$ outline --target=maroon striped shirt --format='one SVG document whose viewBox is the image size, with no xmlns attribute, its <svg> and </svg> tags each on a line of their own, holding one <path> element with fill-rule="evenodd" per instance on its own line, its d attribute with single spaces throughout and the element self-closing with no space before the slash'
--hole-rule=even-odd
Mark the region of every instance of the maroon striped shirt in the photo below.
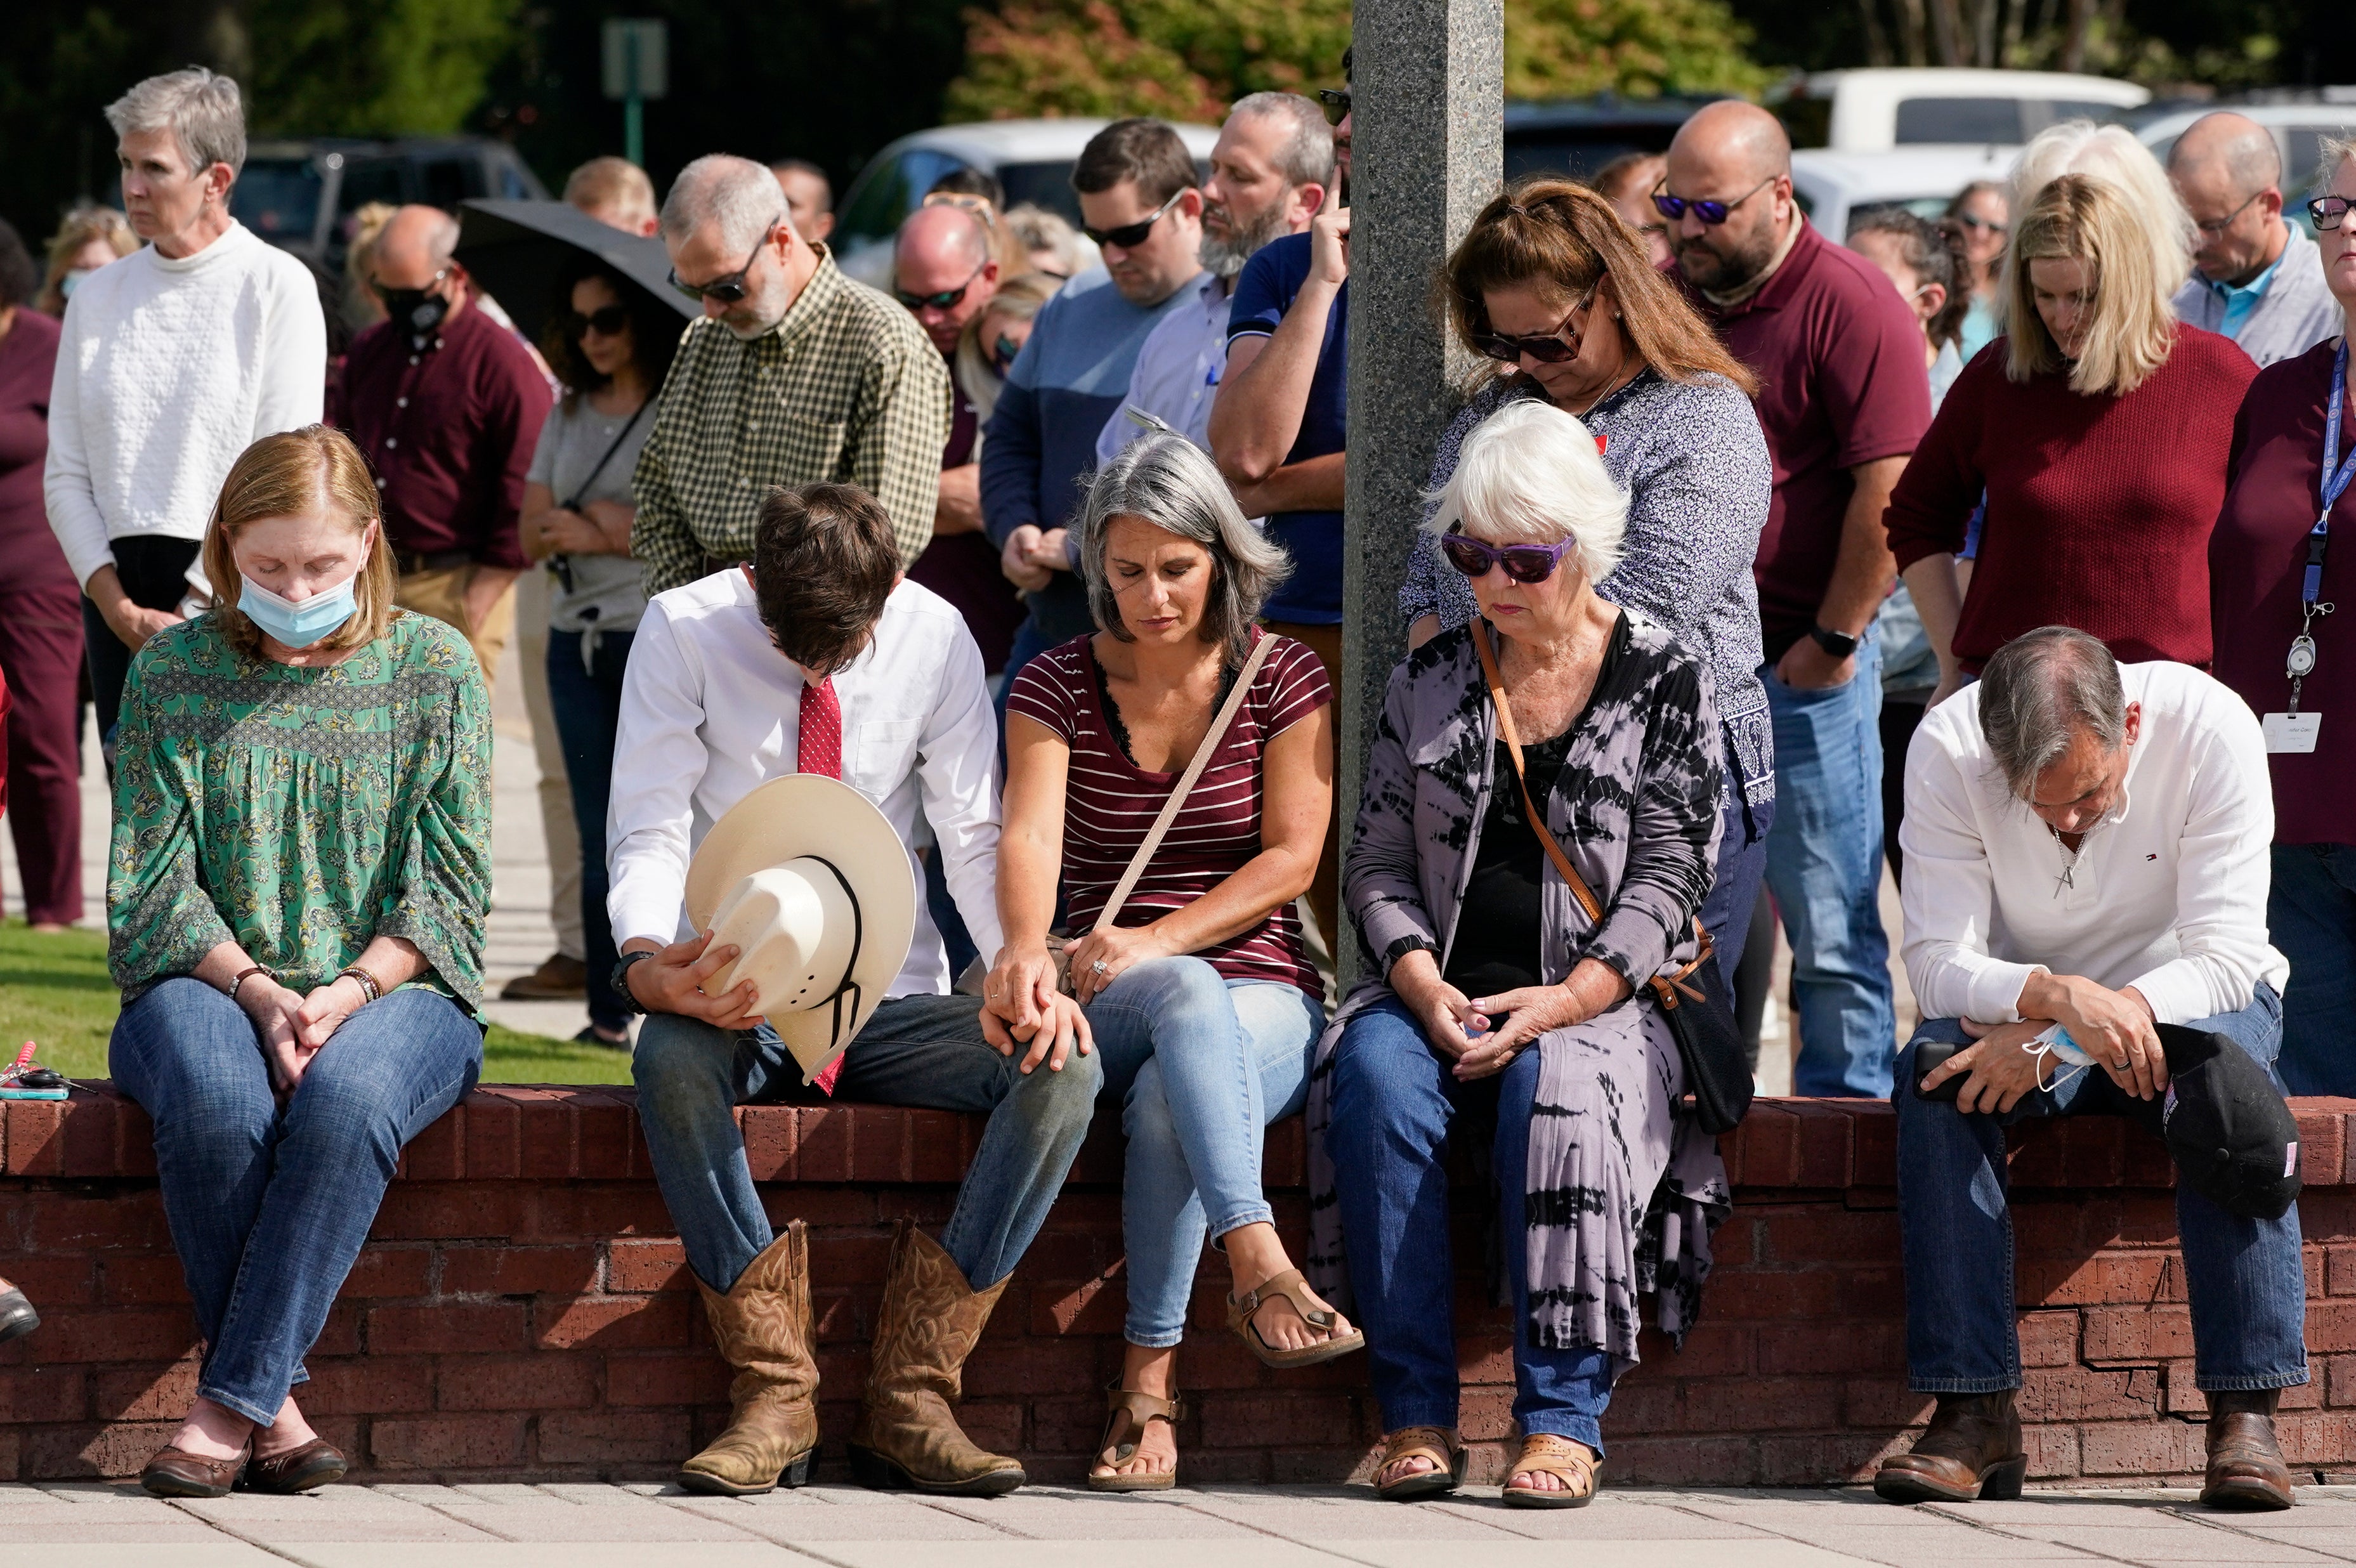
<svg viewBox="0 0 2356 1568">
<path fill-rule="evenodd" d="M 1047 728 L 1070 747 L 1062 869 L 1070 930 L 1076 934 L 1093 928 L 1115 887 L 1183 773 L 1151 773 L 1134 764 L 1116 742 L 1102 710 L 1090 637 L 1084 635 L 1038 656 L 1015 677 L 1007 707 Z M 1329 680 L 1317 656 L 1299 642 L 1278 636 L 1233 723 L 1120 912 L 1119 926 L 1143 926 L 1203 896 L 1260 853 L 1264 763 L 1267 743 L 1333 699 Z M 1289 983 L 1322 998 L 1323 984 L 1308 956 L 1295 909 L 1288 902 L 1248 931 L 1195 953 L 1229 979 Z"/>
</svg>

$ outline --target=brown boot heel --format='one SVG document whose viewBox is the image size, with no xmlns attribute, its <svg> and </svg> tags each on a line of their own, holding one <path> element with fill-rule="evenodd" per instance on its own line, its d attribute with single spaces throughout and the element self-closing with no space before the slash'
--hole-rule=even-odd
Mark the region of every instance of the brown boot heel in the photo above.
<svg viewBox="0 0 2356 1568">
<path fill-rule="evenodd" d="M 2211 1410 L 2206 1431 L 2207 1462 L 2201 1503 L 2220 1509 L 2268 1511 L 2287 1509 L 2295 1503 L 2289 1469 L 2279 1448 L 2273 1420 L 2279 1391 L 2217 1392 L 2207 1396 Z"/>
<path fill-rule="evenodd" d="M 2012 1390 L 1976 1395 L 1943 1394 L 1928 1428 L 1908 1454 L 1892 1456 L 1882 1463 L 1874 1483 L 1877 1496 L 1895 1503 L 1989 1501 L 2015 1500 L 2021 1495 L 2027 1464 Z"/>
<path fill-rule="evenodd" d="M 814 1396 L 818 1383 L 805 1226 L 796 1220 L 745 1270 L 724 1296 L 696 1281 L 722 1356 L 739 1373 L 731 1384 L 732 1423 L 716 1440 L 683 1464 L 675 1478 L 684 1490 L 711 1495 L 746 1496 L 806 1483 L 819 1439 Z"/>
</svg>

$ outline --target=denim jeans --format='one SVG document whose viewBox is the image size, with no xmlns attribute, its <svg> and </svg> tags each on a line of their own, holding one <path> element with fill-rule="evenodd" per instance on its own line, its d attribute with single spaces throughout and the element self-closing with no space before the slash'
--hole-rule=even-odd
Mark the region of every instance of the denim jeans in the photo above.
<svg viewBox="0 0 2356 1568">
<path fill-rule="evenodd" d="M 1773 722 L 1778 810 L 1768 841 L 1766 875 L 1791 939 L 1801 1049 L 1794 1065 L 1794 1093 L 1804 1096 L 1882 1096 L 1890 1093 L 1896 1024 L 1889 968 L 1889 947 L 1878 901 L 1882 865 L 1879 653 L 1870 626 L 1857 649 L 1854 677 L 1841 686 L 1820 690 L 1794 689 L 1777 678 L 1772 666 L 1761 667 Z"/>
<path fill-rule="evenodd" d="M 594 1023 L 609 1030 L 626 1028 L 634 1010 L 614 988 L 610 978 L 618 957 L 606 907 L 610 883 L 605 850 L 612 769 L 624 676 L 635 634 L 626 631 L 599 633 L 592 657 L 585 667 L 582 654 L 584 634 L 551 631 L 546 663 L 551 699 L 562 747 L 582 855 L 582 896 L 589 1016 Z"/>
<path fill-rule="evenodd" d="M 399 989 L 353 1013 L 316 1055 L 284 1108 L 276 1101 L 253 1023 L 215 987 L 186 976 L 159 983 L 123 1009 L 112 1031 L 109 1067 L 116 1084 L 151 1115 L 162 1200 L 206 1348 L 198 1394 L 262 1425 L 273 1422 L 292 1386 L 308 1378 L 302 1362 L 358 1256 L 404 1147 L 475 1084 L 482 1063 L 482 1030 L 455 1002 L 428 989 Z"/>
<path fill-rule="evenodd" d="M 1922 1100 L 1912 1093 L 1914 1045 L 1965 1039 L 1956 1019 L 1925 1019 L 1900 1058 L 1893 1103 L 1897 1115 L 1899 1203 L 1906 1277 L 1910 1388 L 1922 1392 L 1981 1393 L 2022 1386 L 2017 1330 L 2013 1229 L 2008 1207 L 2005 1127 L 2028 1117 L 2126 1112 L 2140 1104 L 2097 1066 L 2025 1097 L 2008 1114 L 1962 1115 L 1952 1104 Z M 2177 1196 L 2179 1239 L 2194 1339 L 2195 1385 L 2203 1391 L 2274 1389 L 2305 1383 L 2308 1377 L 2303 1337 L 2305 1283 L 2297 1209 L 2275 1221 L 2241 1219 L 2181 1184 Z M 2261 985 L 2250 1008 L 2190 1026 L 2227 1035 L 2258 1061 L 2272 1067 L 2281 1037 L 2281 1002 L 2270 987 Z"/>
<path fill-rule="evenodd" d="M 1772 798 L 1754 806 L 1741 800 L 1738 784 L 1738 798 L 1724 808 L 1722 836 L 1711 888 L 1696 914 L 1714 941 L 1720 966 L 1730 990 L 1745 951 L 1766 865 L 1767 844 L 1777 812 L 1777 802 Z"/>
<path fill-rule="evenodd" d="M 2283 1038 L 2277 1074 L 2292 1094 L 2356 1096 L 2356 846 L 2331 844 L 2275 845 L 2272 849 L 2272 884 L 2267 913 L 2271 943 L 2290 960 L 2291 972 L 2283 998 Z"/>
<path fill-rule="evenodd" d="M 845 1052 L 835 1099 L 989 1114 L 989 1120 L 940 1243 L 976 1291 L 1007 1277 L 1040 1228 L 1087 1131 L 1102 1074 L 1098 1056 L 1072 1054 L 1059 1072 L 1040 1065 L 1028 1074 L 986 1041 L 979 1021 L 979 997 L 916 994 L 884 1001 Z M 733 1106 L 784 1098 L 800 1088 L 800 1067 L 769 1029 L 734 1034 L 680 1015 L 655 1014 L 641 1028 L 633 1060 L 641 1122 L 663 1195 L 691 1268 L 712 1288 L 724 1293 L 776 1237 L 750 1174 Z"/>
<path fill-rule="evenodd" d="M 1602 1451 L 1600 1425 L 1612 1390 L 1611 1357 L 1602 1348 L 1544 1349 L 1529 1342 L 1525 1195 L 1529 1125 L 1538 1081 L 1539 1052 L 1525 1051 L 1501 1075 L 1465 1085 L 1456 1080 L 1402 1002 L 1387 994 L 1350 1019 L 1336 1049 L 1328 1151 L 1335 1165 L 1348 1271 L 1358 1320 L 1367 1338 L 1369 1373 L 1387 1432 L 1419 1424 L 1455 1428 L 1460 1410 L 1448 1174 L 1443 1156 L 1452 1122 L 1467 1114 L 1466 1132 L 1476 1136 L 1489 1104 L 1495 1107 L 1492 1161 L 1511 1294 L 1516 1392 L 1512 1410 L 1524 1433 L 1555 1433 Z"/>
<path fill-rule="evenodd" d="M 1127 1145 L 1122 1200 L 1129 1302 L 1125 1336 L 1135 1346 L 1161 1348 L 1181 1344 L 1204 1239 L 1274 1218 L 1262 1187 L 1261 1158 L 1265 1126 L 1299 1110 L 1304 1100 L 1310 1051 L 1323 1021 L 1323 1005 L 1289 983 L 1227 980 L 1202 958 L 1181 956 L 1139 964 L 1119 976 L 1087 1008 L 1104 1071 L 1103 1096 L 1120 1101 Z"/>
</svg>

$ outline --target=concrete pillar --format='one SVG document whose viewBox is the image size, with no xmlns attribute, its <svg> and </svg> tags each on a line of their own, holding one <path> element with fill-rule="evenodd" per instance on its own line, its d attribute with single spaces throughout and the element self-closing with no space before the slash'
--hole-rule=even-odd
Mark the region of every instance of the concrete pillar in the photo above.
<svg viewBox="0 0 2356 1568">
<path fill-rule="evenodd" d="M 1406 646 L 1395 599 L 1421 508 L 1418 496 L 1470 362 L 1448 345 L 1444 324 L 1432 308 L 1432 283 L 1447 254 L 1502 179 L 1503 0 L 1357 0 L 1353 21 L 1353 157 L 1344 656 L 1336 801 L 1346 845 L 1387 681 Z M 1355 965 L 1355 941 L 1336 944 L 1345 984 Z"/>
</svg>

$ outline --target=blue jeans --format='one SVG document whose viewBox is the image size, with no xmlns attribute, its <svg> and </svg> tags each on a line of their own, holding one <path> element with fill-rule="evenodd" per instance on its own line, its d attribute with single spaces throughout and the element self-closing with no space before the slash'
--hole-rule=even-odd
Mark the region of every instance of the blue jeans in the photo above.
<svg viewBox="0 0 2356 1568">
<path fill-rule="evenodd" d="M 1753 806 L 1741 799 L 1739 784 L 1736 800 L 1724 807 L 1722 837 L 1710 890 L 1696 914 L 1715 943 L 1719 965 L 1730 994 L 1735 974 L 1743 955 L 1766 865 L 1767 843 L 1778 808 L 1773 798 Z"/>
<path fill-rule="evenodd" d="M 253 1023 L 215 987 L 186 976 L 159 983 L 123 1009 L 112 1031 L 109 1067 L 116 1084 L 151 1115 L 162 1198 L 206 1348 L 198 1394 L 264 1426 L 273 1422 L 292 1386 L 308 1378 L 302 1364 L 362 1245 L 405 1145 L 455 1104 L 478 1079 L 483 1031 L 455 1002 L 423 988 L 399 989 L 353 1013 L 316 1056 L 283 1109 L 276 1101 Z"/>
<path fill-rule="evenodd" d="M 1204 1238 L 1274 1219 L 1260 1177 L 1263 1134 L 1268 1124 L 1298 1111 L 1304 1099 L 1311 1049 L 1323 1023 L 1323 1005 L 1289 983 L 1227 980 L 1202 958 L 1181 956 L 1141 963 L 1119 975 L 1087 1008 L 1104 1071 L 1104 1096 L 1120 1100 L 1127 1147 L 1122 1201 L 1129 1304 L 1125 1334 L 1130 1344 L 1158 1349 L 1181 1344 Z"/>
<path fill-rule="evenodd" d="M 591 663 L 584 668 L 582 650 L 584 634 L 552 630 L 545 659 L 551 699 L 563 752 L 582 854 L 582 896 L 589 1015 L 594 1024 L 609 1030 L 626 1028 L 633 1010 L 612 987 L 611 976 L 617 956 L 606 907 L 610 882 L 605 852 L 613 761 L 624 675 L 634 635 L 629 631 L 600 633 Z"/>
<path fill-rule="evenodd" d="M 1350 1019 L 1336 1050 L 1328 1151 L 1335 1165 L 1348 1269 L 1358 1320 L 1368 1340 L 1369 1373 L 1387 1432 L 1415 1424 L 1457 1427 L 1459 1401 L 1446 1144 L 1457 1115 L 1470 1113 L 1467 1133 L 1477 1136 L 1488 1104 L 1496 1107 L 1492 1161 L 1512 1300 L 1515 1396 L 1512 1411 L 1525 1434 L 1552 1432 L 1603 1451 L 1599 1424 L 1612 1393 L 1611 1357 L 1602 1348 L 1545 1349 L 1529 1342 L 1525 1195 L 1529 1125 L 1538 1080 L 1539 1052 L 1525 1051 L 1498 1077 L 1468 1084 L 1457 1082 L 1401 1001 L 1387 994 Z"/>
<path fill-rule="evenodd" d="M 1794 1065 L 1794 1093 L 1804 1096 L 1881 1096 L 1890 1093 L 1896 1024 L 1879 892 L 1882 867 L 1879 713 L 1881 697 L 1879 645 L 1870 627 L 1857 649 L 1855 677 L 1842 686 L 1815 691 L 1789 688 L 1765 665 L 1761 669 L 1772 716 L 1778 797 L 1773 828 L 1768 837 L 1766 874 L 1792 943 L 1801 1049 Z"/>
<path fill-rule="evenodd" d="M 2031 1092 L 2005 1115 L 1961 1115 L 1952 1104 L 1922 1100 L 1912 1093 L 1914 1044 L 1965 1039 L 1956 1019 L 1925 1019 L 1899 1060 L 1897 1091 L 1899 1205 L 1906 1275 L 1910 1388 L 1922 1392 L 1980 1393 L 2021 1387 L 2005 1128 L 2026 1117 L 2101 1113 L 2149 1115 L 2149 1107 L 2120 1089 L 2100 1067 L 2090 1067 L 2050 1091 Z M 2177 1198 L 2180 1245 L 2195 1345 L 2195 1381 L 2202 1392 L 2273 1389 L 2305 1383 L 2308 1377 L 2303 1337 L 2305 1284 L 2297 1210 L 2274 1221 L 2241 1219 L 2180 1184 Z M 2281 1039 L 2281 1003 L 2270 987 L 2261 985 L 2250 1008 L 2190 1026 L 2226 1035 L 2260 1062 L 2272 1067 Z"/>
<path fill-rule="evenodd" d="M 835 1099 L 989 1114 L 988 1123 L 940 1242 L 974 1290 L 984 1290 L 1008 1276 L 1040 1228 L 1087 1131 L 1102 1074 L 1098 1058 L 1073 1053 L 1059 1072 L 1041 1065 L 1028 1074 L 986 1041 L 979 1022 L 979 997 L 917 994 L 884 1000 L 847 1050 Z M 750 1173 L 733 1106 L 784 1097 L 800 1088 L 800 1066 L 768 1029 L 734 1034 L 680 1015 L 655 1014 L 641 1028 L 633 1060 L 640 1117 L 663 1196 L 692 1269 L 711 1287 L 723 1293 L 776 1238 Z"/>
<path fill-rule="evenodd" d="M 2356 846 L 2331 844 L 2274 845 L 2268 922 L 2271 943 L 2290 960 L 2291 972 L 2283 998 L 2283 1043 L 2277 1072 L 2288 1092 L 2295 1094 L 2356 1096 Z"/>
</svg>

